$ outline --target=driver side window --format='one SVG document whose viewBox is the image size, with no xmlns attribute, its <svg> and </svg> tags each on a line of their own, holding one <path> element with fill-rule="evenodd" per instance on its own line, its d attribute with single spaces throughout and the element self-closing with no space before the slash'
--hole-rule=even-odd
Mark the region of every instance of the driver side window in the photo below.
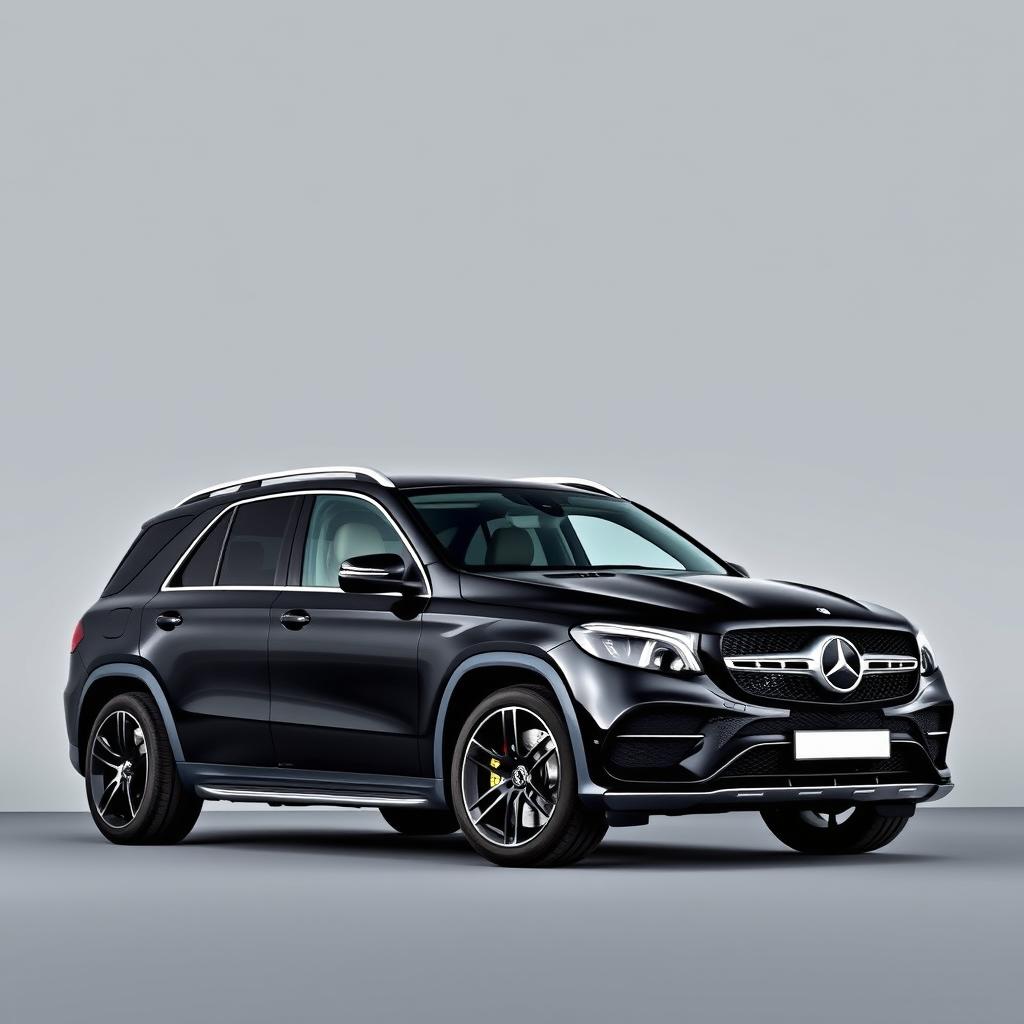
<svg viewBox="0 0 1024 1024">
<path fill-rule="evenodd" d="M 355 556 L 386 553 L 400 555 L 408 561 L 408 552 L 404 543 L 387 517 L 369 501 L 345 495 L 317 495 L 308 526 L 302 567 L 301 586 L 338 589 L 338 571 L 342 562 Z"/>
</svg>

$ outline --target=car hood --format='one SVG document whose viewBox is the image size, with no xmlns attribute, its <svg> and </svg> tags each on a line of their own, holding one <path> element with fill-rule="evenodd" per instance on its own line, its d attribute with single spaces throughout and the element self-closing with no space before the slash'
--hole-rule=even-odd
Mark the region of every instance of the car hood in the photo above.
<svg viewBox="0 0 1024 1024">
<path fill-rule="evenodd" d="M 650 622 L 652 616 L 660 622 L 699 626 L 715 621 L 730 622 L 746 620 L 806 620 L 825 621 L 822 609 L 833 619 L 878 622 L 882 620 L 905 626 L 907 620 L 893 611 L 816 587 L 790 582 L 721 575 L 640 570 L 619 570 L 576 572 L 554 570 L 463 575 L 463 595 L 465 599 L 524 606 L 562 606 L 576 614 L 629 614 Z"/>
</svg>

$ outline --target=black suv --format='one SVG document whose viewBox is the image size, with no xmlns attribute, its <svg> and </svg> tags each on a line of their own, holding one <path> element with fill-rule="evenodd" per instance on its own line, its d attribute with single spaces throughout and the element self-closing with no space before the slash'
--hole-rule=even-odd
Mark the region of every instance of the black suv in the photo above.
<svg viewBox="0 0 1024 1024">
<path fill-rule="evenodd" d="M 389 477 L 360 467 L 327 467 L 268 474 L 206 488 L 146 523 L 99 598 L 75 629 L 65 703 L 71 762 L 85 778 L 88 803 L 99 831 L 117 843 L 175 842 L 190 833 L 205 800 L 379 808 L 389 825 L 406 834 L 463 833 L 476 851 L 502 865 L 554 865 L 575 861 L 597 847 L 608 826 L 644 824 L 650 815 L 756 809 L 779 840 L 805 853 L 862 853 L 890 843 L 920 804 L 952 790 L 945 759 L 953 705 L 926 638 L 898 613 L 817 588 L 749 577 L 655 513 L 590 480 L 541 478 L 520 480 Z"/>
</svg>

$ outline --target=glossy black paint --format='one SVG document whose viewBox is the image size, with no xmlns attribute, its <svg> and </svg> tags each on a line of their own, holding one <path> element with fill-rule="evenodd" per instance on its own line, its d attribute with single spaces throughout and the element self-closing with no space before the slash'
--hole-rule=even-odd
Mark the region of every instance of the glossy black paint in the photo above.
<svg viewBox="0 0 1024 1024">
<path fill-rule="evenodd" d="M 139 653 L 144 664 L 154 667 L 174 707 L 180 735 L 189 760 L 244 764 L 272 764 L 273 754 L 270 726 L 270 683 L 267 658 L 267 635 L 274 592 L 198 590 L 159 594 L 143 609 Z M 170 631 L 161 627 L 159 619 L 173 612 L 182 622 Z"/>
<path fill-rule="evenodd" d="M 271 614 L 269 644 L 271 692 L 270 711 L 273 738 L 279 764 L 295 768 L 407 775 L 419 774 L 417 650 L 421 628 L 419 616 L 404 618 L 395 613 L 395 598 L 337 592 L 297 593 L 288 591 L 277 597 Z M 297 609 L 309 615 L 309 623 L 298 629 L 289 629 L 279 621 L 282 614 Z"/>
<path fill-rule="evenodd" d="M 814 624 L 829 632 L 864 625 L 913 631 L 911 624 L 896 612 L 815 587 L 747 578 L 739 568 L 726 575 L 673 575 L 622 569 L 598 575 L 567 571 L 473 572 L 455 570 L 405 497 L 406 490 L 444 485 L 505 485 L 509 482 L 398 477 L 396 488 L 347 479 L 270 486 L 202 499 L 154 518 L 148 525 L 174 520 L 166 542 L 129 581 L 96 603 L 83 617 L 85 637 L 72 657 L 65 706 L 74 765 L 91 702 L 87 680 L 105 666 L 136 666 L 158 687 L 182 752 L 183 777 L 317 779 L 336 786 L 345 778 L 369 779 L 422 779 L 443 800 L 437 761 L 453 725 L 441 712 L 500 683 L 502 673 L 478 669 L 461 676 L 459 667 L 514 656 L 517 682 L 534 667 L 537 682 L 557 686 L 582 758 L 587 799 L 623 809 L 691 809 L 693 787 L 673 802 L 664 783 L 624 781 L 608 770 L 607 745 L 618 721 L 638 708 L 685 707 L 719 722 L 696 762 L 713 772 L 746 745 L 774 736 L 788 709 L 754 706 L 734 688 L 720 663 L 719 636 L 732 627 Z M 299 586 L 303 544 L 313 493 L 340 492 L 366 497 L 386 510 L 412 546 L 406 573 L 420 589 L 419 595 L 392 596 Z M 189 547 L 232 505 L 255 496 L 303 495 L 274 585 L 263 589 L 163 590 L 163 584 Z M 706 674 L 676 677 L 621 667 L 588 655 L 570 639 L 569 628 L 589 620 L 698 631 Z M 953 712 L 941 673 L 936 671 L 909 705 L 877 708 L 888 716 Z M 948 786 L 949 771 L 937 763 L 926 781 Z M 634 796 L 611 799 L 626 791 L 652 794 L 648 802 Z M 117 685 L 108 675 L 91 690 Z M 732 737 L 742 724 L 746 737 Z"/>
</svg>

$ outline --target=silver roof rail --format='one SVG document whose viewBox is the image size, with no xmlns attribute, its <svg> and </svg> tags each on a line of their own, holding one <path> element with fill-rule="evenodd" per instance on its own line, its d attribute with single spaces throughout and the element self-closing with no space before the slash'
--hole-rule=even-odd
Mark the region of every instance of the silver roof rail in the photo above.
<svg viewBox="0 0 1024 1024">
<path fill-rule="evenodd" d="M 547 484 L 553 484 L 578 487 L 603 493 L 622 500 L 623 496 L 606 486 L 588 479 L 571 477 L 530 477 L 528 478 L 518 478 L 517 482 Z"/>
<path fill-rule="evenodd" d="M 378 471 L 367 467 L 340 466 L 336 467 L 313 467 L 271 472 L 216 484 L 191 494 L 179 502 L 177 507 L 224 492 L 241 489 L 247 485 L 260 485 L 264 483 L 296 477 L 366 477 L 385 487 L 395 487 L 394 483 L 387 477 Z"/>
</svg>

